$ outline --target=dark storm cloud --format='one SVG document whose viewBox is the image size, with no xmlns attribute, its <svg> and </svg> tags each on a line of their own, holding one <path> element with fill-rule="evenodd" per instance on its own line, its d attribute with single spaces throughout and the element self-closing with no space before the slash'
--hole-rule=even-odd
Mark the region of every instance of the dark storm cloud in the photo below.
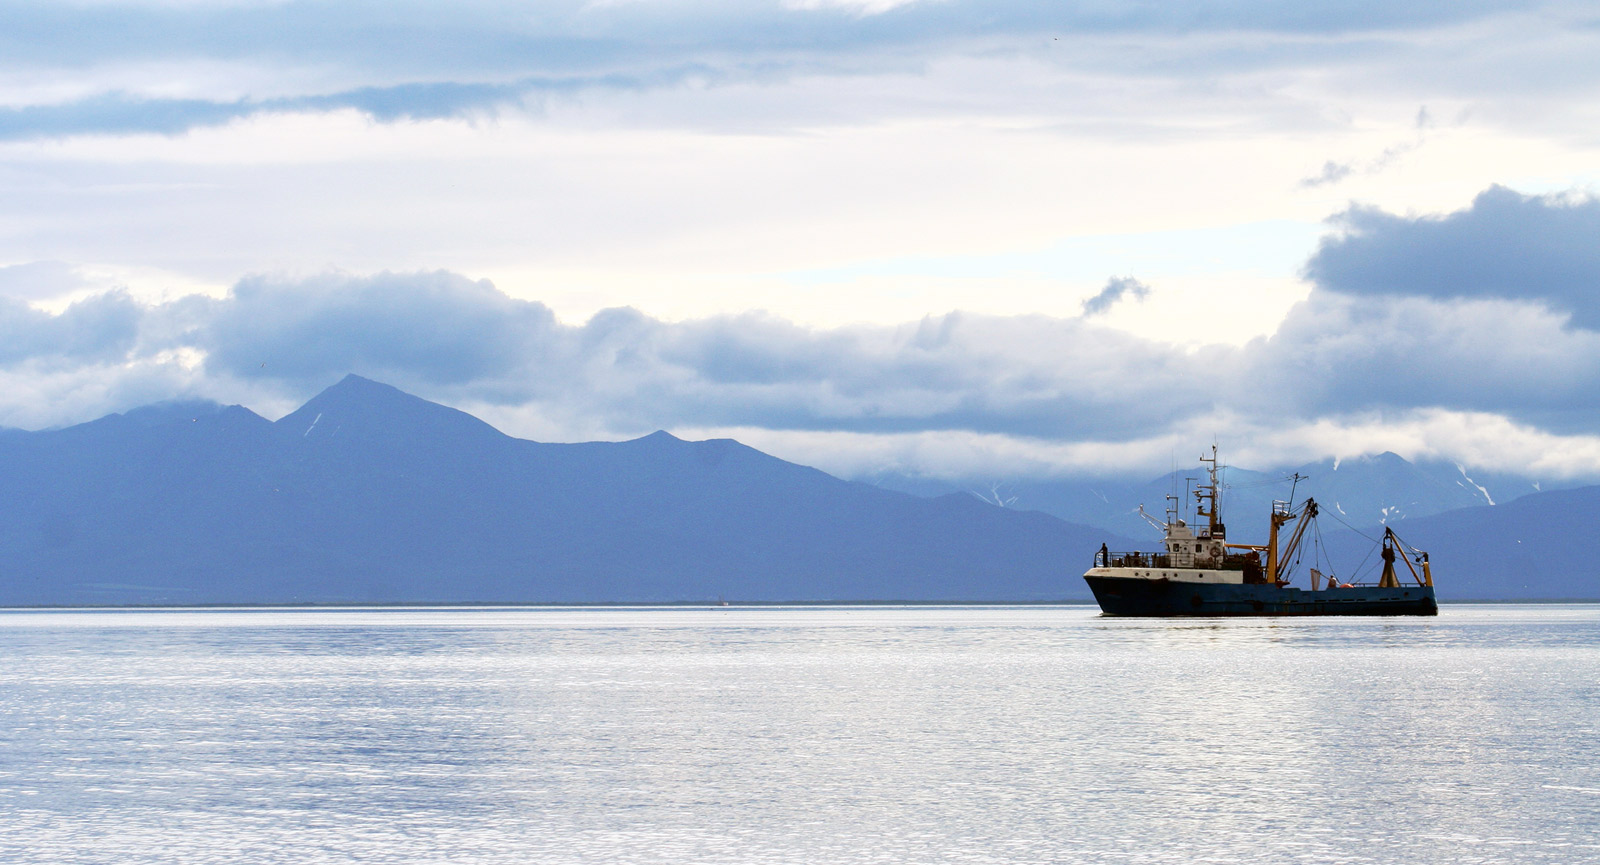
<svg viewBox="0 0 1600 865">
<path fill-rule="evenodd" d="M 1480 194 L 1467 209 L 1441 216 L 1397 216 L 1373 208 L 1353 207 L 1334 221 L 1340 232 L 1323 240 L 1304 272 L 1319 288 L 1352 296 L 1418 296 L 1438 299 L 1487 298 L 1540 302 L 1569 315 L 1574 326 L 1600 331 L 1600 199 L 1569 196 L 1528 196 L 1497 185 Z"/>
<path fill-rule="evenodd" d="M 18 139 L 90 133 L 176 132 L 264 112 L 358 109 L 379 120 L 448 117 L 515 106 L 549 95 L 594 88 L 627 89 L 673 86 L 684 82 L 765 81 L 806 73 L 855 74 L 918 68 L 936 57 L 1023 50 L 1058 37 L 1114 35 L 1164 37 L 1251 32 L 1289 37 L 1293 47 L 1265 39 L 1216 51 L 1119 52 L 1124 73 L 1190 76 L 1198 71 L 1293 64 L 1321 50 L 1361 53 L 1350 45 L 1321 46 L 1324 36 L 1444 26 L 1539 5 L 1515 2 L 1378 2 L 1367 0 L 1312 4 L 1210 1 L 1193 3 L 917 2 L 871 16 L 847 3 L 808 9 L 772 2 L 691 2 L 597 4 L 574 0 L 528 6 L 489 2 L 433 3 L 68 4 L 0 3 L 0 71 L 30 78 L 116 80 L 94 71 L 140 65 L 239 64 L 261 69 L 304 70 L 271 83 L 272 92 L 234 94 L 228 98 L 167 98 L 101 86 L 92 95 L 0 109 L 0 137 Z M 1084 59 L 1096 73 L 1109 72 L 1098 57 Z M 1073 64 L 1074 50 L 1050 61 Z"/>
</svg>

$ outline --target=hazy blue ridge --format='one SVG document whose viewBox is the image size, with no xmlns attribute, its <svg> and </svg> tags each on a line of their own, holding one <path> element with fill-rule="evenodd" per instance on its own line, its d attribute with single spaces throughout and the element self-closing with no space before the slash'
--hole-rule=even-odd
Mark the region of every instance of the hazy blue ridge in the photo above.
<svg viewBox="0 0 1600 865">
<path fill-rule="evenodd" d="M 1492 507 L 1466 508 L 1397 523 L 1392 526 L 1404 542 L 1429 552 L 1439 596 L 1443 599 L 1501 600 L 1510 599 L 1600 599 L 1600 563 L 1591 552 L 1600 544 L 1600 532 L 1593 515 L 1600 511 L 1600 485 L 1535 493 Z M 1361 569 L 1369 573 L 1378 565 L 1373 540 L 1381 534 L 1382 527 L 1368 527 L 1360 530 L 1331 532 L 1324 537 L 1331 559 L 1348 563 L 1366 562 Z"/>
<path fill-rule="evenodd" d="M 1265 544 L 1272 500 L 1317 498 L 1322 510 L 1320 546 L 1309 539 L 1304 551 L 1305 562 L 1347 577 L 1375 579 L 1377 539 L 1388 524 L 1406 541 L 1430 552 L 1440 597 L 1445 600 L 1600 599 L 1600 567 L 1584 553 L 1600 544 L 1600 532 L 1590 514 L 1600 513 L 1600 486 L 1540 491 L 1534 480 L 1513 475 L 1467 470 L 1449 463 L 1413 463 L 1391 453 L 1357 459 L 1321 462 L 1267 471 L 1226 469 L 1222 513 L 1231 541 Z M 1009 508 L 1035 508 L 1066 520 L 1137 538 L 1137 548 L 1156 549 L 1161 534 L 1138 517 L 1138 506 L 1161 518 L 1169 493 L 1182 499 L 1203 474 L 1198 467 L 1142 482 L 1095 479 L 1020 480 L 999 482 L 943 481 L 886 475 L 872 478 L 880 486 L 926 496 L 961 489 L 970 498 Z M 1182 515 L 1193 520 L 1191 497 Z M 1305 570 L 1300 569 L 1298 585 L 1306 587 Z"/>
<path fill-rule="evenodd" d="M 1039 600 L 1087 598 L 1081 575 L 1098 545 L 1131 546 L 1135 542 L 1043 514 L 991 507 L 965 494 L 926 499 L 845 480 L 775 458 L 730 440 L 685 442 L 663 432 L 625 443 L 545 444 L 508 437 L 476 418 L 352 375 L 274 423 L 241 407 L 201 403 L 163 403 L 65 429 L 0 435 L 0 502 L 9 516 L 0 529 L 0 604 L 407 602 L 641 602 L 695 600 Z"/>
<path fill-rule="evenodd" d="M 1097 547 L 1154 549 L 1158 534 L 1136 517 L 1138 504 L 1159 515 L 1167 493 L 1183 494 L 1196 470 L 1141 482 L 1022 481 L 963 488 L 946 482 L 850 482 L 772 457 L 728 439 L 687 443 L 662 431 L 630 442 L 551 444 L 515 439 L 466 414 L 352 375 L 274 423 L 242 407 L 203 402 L 164 402 L 57 431 L 0 430 L 0 604 L 410 602 L 642 602 L 715 600 L 1086 600 L 1081 575 Z M 1517 495 L 1532 481 L 1409 462 L 1386 455 L 1266 473 L 1229 468 L 1223 514 L 1233 541 L 1262 542 L 1271 499 L 1289 497 L 1288 473 L 1302 473 L 1294 498 L 1316 495 L 1324 509 L 1322 540 L 1307 553 L 1348 578 L 1375 567 L 1372 542 L 1383 519 L 1433 556 L 1442 599 L 1600 598 L 1600 573 L 1581 554 L 1593 545 L 1600 486 Z"/>
<path fill-rule="evenodd" d="M 1264 535 L 1272 501 L 1314 497 L 1326 507 L 1331 525 L 1338 527 L 1337 519 L 1354 526 L 1369 526 L 1428 516 L 1465 507 L 1505 503 L 1541 490 L 1536 480 L 1508 474 L 1468 470 L 1446 462 L 1412 463 L 1390 452 L 1340 461 L 1331 460 L 1259 471 L 1230 466 L 1223 471 L 1223 517 L 1230 530 Z M 1158 518 L 1163 516 L 1169 494 L 1179 499 L 1182 518 L 1192 519 L 1194 501 L 1191 493 L 1206 478 L 1199 464 L 1148 480 L 1137 481 L 1111 478 L 999 479 L 968 478 L 944 480 L 885 473 L 865 479 L 878 486 L 928 497 L 960 491 L 1006 507 L 1042 511 L 1064 519 L 1136 538 L 1159 539 L 1159 534 L 1137 515 L 1139 505 Z M 1561 484 L 1545 482 L 1544 489 L 1560 488 Z"/>
</svg>

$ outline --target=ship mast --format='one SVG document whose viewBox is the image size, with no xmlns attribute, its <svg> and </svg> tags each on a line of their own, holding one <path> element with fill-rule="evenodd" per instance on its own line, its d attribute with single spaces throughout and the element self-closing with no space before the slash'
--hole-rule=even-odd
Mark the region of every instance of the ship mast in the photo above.
<svg viewBox="0 0 1600 865">
<path fill-rule="evenodd" d="M 1225 539 L 1225 525 L 1219 520 L 1218 497 L 1219 489 L 1217 447 L 1214 443 L 1210 457 L 1202 455 L 1199 460 L 1205 464 L 1208 475 L 1208 484 L 1198 486 L 1193 494 L 1197 501 L 1195 515 L 1207 518 L 1207 536 L 1216 539 Z"/>
</svg>

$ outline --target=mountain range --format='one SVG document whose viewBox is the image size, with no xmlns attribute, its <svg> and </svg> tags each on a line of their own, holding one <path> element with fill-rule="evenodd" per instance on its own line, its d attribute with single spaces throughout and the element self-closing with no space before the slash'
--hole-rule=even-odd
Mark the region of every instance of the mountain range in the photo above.
<svg viewBox="0 0 1600 865">
<path fill-rule="evenodd" d="M 1222 472 L 1222 515 L 1231 541 L 1264 544 L 1273 500 L 1300 502 L 1314 497 L 1320 505 L 1319 528 L 1303 549 L 1305 565 L 1350 579 L 1377 579 L 1379 539 L 1387 526 L 1409 544 L 1429 552 L 1442 600 L 1600 599 L 1600 568 L 1585 552 L 1600 546 L 1600 529 L 1589 515 L 1600 512 L 1600 486 L 1576 487 L 1440 462 L 1412 463 L 1390 452 L 1353 459 L 1325 461 L 1263 471 L 1228 466 Z M 886 474 L 864 479 L 879 486 L 920 495 L 947 495 L 960 491 L 998 507 L 1036 510 L 1138 539 L 1136 549 L 1154 549 L 1162 533 L 1138 515 L 1140 507 L 1164 520 L 1169 495 L 1175 499 L 1179 518 L 1194 521 L 1192 491 L 1206 477 L 1197 460 L 1195 467 L 1142 482 L 1111 479 L 987 480 L 976 478 L 941 480 Z"/>
<path fill-rule="evenodd" d="M 1041 514 L 994 508 L 967 495 L 922 498 L 844 480 L 758 452 L 731 440 L 683 441 L 662 431 L 633 441 L 553 444 L 511 438 L 471 416 L 352 375 L 273 423 L 240 406 L 169 402 L 64 429 L 0 434 L 0 505 L 10 517 L 0 528 L 0 605 L 95 604 L 487 602 L 652 602 L 706 600 L 1046 600 L 1084 597 L 1080 576 L 1104 532 Z"/>
<path fill-rule="evenodd" d="M 981 489 L 901 477 L 849 482 L 727 440 L 684 441 L 662 431 L 633 441 L 554 444 L 515 439 L 462 412 L 351 375 L 275 422 L 240 407 L 204 402 L 163 403 L 59 430 L 0 432 L 0 605 L 295 603 L 620 603 L 746 601 L 1087 601 L 1081 574 L 1102 542 L 1114 549 L 1151 549 L 1159 535 L 1137 516 L 1140 503 L 1160 517 L 1169 493 L 1186 509 L 1197 470 L 1139 482 L 1020 481 Z M 1432 554 L 1441 599 L 1600 598 L 1596 569 L 1583 555 L 1597 540 L 1590 514 L 1600 505 L 1600 486 L 1540 491 L 1530 480 L 1439 465 L 1419 465 L 1385 454 L 1276 471 L 1227 470 L 1223 511 L 1233 540 L 1261 541 L 1271 500 L 1316 495 L 1330 524 L 1305 549 L 1312 564 L 1350 578 L 1375 567 L 1374 540 L 1386 524 Z"/>
<path fill-rule="evenodd" d="M 1233 527 L 1263 532 L 1272 501 L 1317 498 L 1333 523 L 1365 527 L 1399 522 L 1463 508 L 1502 504 L 1528 494 L 1564 488 L 1560 482 L 1539 481 L 1502 472 L 1480 471 L 1441 461 L 1414 463 L 1388 452 L 1350 459 L 1322 461 L 1259 471 L 1226 465 L 1222 469 L 1223 519 Z M 1040 479 L 983 478 L 933 479 L 886 473 L 859 478 L 884 488 L 930 497 L 962 492 L 999 506 L 1046 512 L 1059 518 L 1138 538 L 1159 539 L 1160 534 L 1138 515 L 1140 505 L 1156 518 L 1164 518 L 1170 497 L 1180 519 L 1193 519 L 1194 491 L 1206 479 L 1198 459 L 1191 467 L 1148 480 L 1105 478 Z"/>
</svg>

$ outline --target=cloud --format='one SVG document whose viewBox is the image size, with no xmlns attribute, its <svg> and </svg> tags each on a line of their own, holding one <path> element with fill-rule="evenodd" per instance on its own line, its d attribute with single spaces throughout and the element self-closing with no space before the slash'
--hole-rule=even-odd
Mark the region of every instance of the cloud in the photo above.
<svg viewBox="0 0 1600 865">
<path fill-rule="evenodd" d="M 145 310 L 125 292 L 113 291 L 75 302 L 58 315 L 34 309 L 24 302 L 0 296 L 0 367 L 31 361 L 47 361 L 57 363 L 76 363 L 112 361 L 126 357 L 135 347 Z"/>
<path fill-rule="evenodd" d="M 1416 134 L 1412 140 L 1388 146 L 1376 157 L 1359 166 L 1359 173 L 1366 175 L 1378 174 L 1393 165 L 1403 157 L 1420 148 L 1426 141 L 1426 134 L 1434 125 L 1433 117 L 1424 105 L 1418 110 L 1413 124 Z M 1358 165 L 1354 162 L 1335 162 L 1330 160 L 1325 163 L 1318 174 L 1302 179 L 1298 185 L 1302 188 L 1315 188 L 1339 183 L 1358 172 Z"/>
<path fill-rule="evenodd" d="M 1445 215 L 1401 216 L 1366 207 L 1352 207 L 1333 220 L 1340 233 L 1325 238 L 1305 268 L 1305 275 L 1321 289 L 1361 297 L 1404 296 L 1534 301 L 1571 316 L 1572 325 L 1600 331 L 1600 205 L 1600 198 L 1574 195 L 1525 195 L 1497 185 L 1479 194 L 1468 208 Z"/>
<path fill-rule="evenodd" d="M 165 382 L 165 398 L 203 396 L 285 410 L 351 371 L 511 424 L 509 432 L 564 440 L 625 437 L 654 430 L 737 430 L 755 443 L 774 440 L 798 454 L 833 445 L 867 458 L 1013 467 L 1034 472 L 1065 471 L 1074 460 L 1126 465 L 1170 447 L 1220 435 L 1233 439 L 1233 451 L 1285 447 L 1282 430 L 1362 429 L 1362 441 L 1378 441 L 1384 422 L 1420 431 L 1421 443 L 1395 433 L 1388 448 L 1443 449 L 1445 421 L 1414 422 L 1418 417 L 1495 418 L 1505 436 L 1584 436 L 1600 422 L 1600 333 L 1568 326 L 1566 318 L 1540 305 L 1497 298 L 1364 297 L 1319 290 L 1293 310 L 1275 335 L 1243 345 L 1174 345 L 1102 326 L 1095 317 L 942 315 L 896 326 L 806 327 L 758 312 L 668 323 L 626 308 L 606 310 L 581 325 L 562 324 L 542 304 L 510 298 L 487 282 L 446 271 L 242 279 L 227 295 L 142 304 L 119 292 L 97 295 L 53 315 L 10 300 L 0 307 L 0 370 L 20 382 L 30 373 L 70 390 L 49 418 L 19 395 L 0 409 L 0 420 L 84 421 L 83 410 L 125 410 L 116 395 L 148 394 Z M 1122 278 L 1107 287 L 1112 295 L 1136 293 L 1137 282 Z M 1450 447 L 1486 450 L 1485 440 L 1456 437 Z"/>
<path fill-rule="evenodd" d="M 364 276 L 330 274 L 303 279 L 251 276 L 222 298 L 196 296 L 141 307 L 122 294 L 103 295 L 54 316 L 18 305 L 13 331 L 38 335 L 16 346 L 12 361 L 73 354 L 145 362 L 164 356 L 195 364 L 210 376 L 262 383 L 304 398 L 349 371 L 384 380 L 433 398 L 504 405 L 537 404 L 576 423 L 634 432 L 685 424 L 893 432 L 948 428 L 1033 435 L 1107 433 L 1118 435 L 1206 405 L 1209 398 L 1187 391 L 1186 352 L 1072 319 L 946 315 L 907 325 L 816 329 L 757 313 L 667 323 L 627 309 L 608 310 L 577 326 L 559 324 L 544 305 L 509 298 L 489 284 L 442 271 Z M 103 307 L 119 315 L 90 315 Z M 119 326 L 92 327 L 103 318 Z"/>
<path fill-rule="evenodd" d="M 243 103 L 224 104 L 205 100 L 143 99 L 113 92 L 62 104 L 34 105 L 0 110 L 0 139 L 15 139 L 106 132 L 141 132 L 173 134 L 200 126 L 219 125 L 247 113 L 248 109 Z"/>
<path fill-rule="evenodd" d="M 1298 65 L 1319 52 L 1350 50 L 1341 40 L 1356 35 L 1434 30 L 1542 7 L 1539 3 L 1508 2 L 1383 4 L 1357 0 L 1298 7 L 1277 2 L 1212 0 L 1188 4 L 945 0 L 828 0 L 635 3 L 553 2 L 530 9 L 482 0 L 456 3 L 206 3 L 35 4 L 0 2 L 0 82 L 55 81 L 0 111 L 0 137 L 13 139 L 124 132 L 171 133 L 261 113 L 356 109 L 380 121 L 446 117 L 514 108 L 549 94 L 732 82 L 767 83 L 792 77 L 914 71 L 941 57 L 1037 54 L 1042 41 L 1073 45 L 1048 61 L 1091 74 L 1188 80 L 1198 71 L 1250 73 L 1265 67 Z M 1184 50 L 1127 51 L 1113 41 L 1191 41 Z M 232 75 L 195 74 L 194 69 L 232 69 Z M 149 76 L 138 88 L 119 82 Z M 1239 33 L 1251 34 L 1249 47 L 1238 44 Z"/>
<path fill-rule="evenodd" d="M 1494 414 L 1423 409 L 1385 413 L 1349 413 L 1308 420 L 1247 419 L 1225 413 L 1185 419 L 1184 426 L 1156 430 L 1139 437 L 1068 440 L 954 430 L 877 434 L 830 431 L 778 430 L 760 427 L 679 428 L 678 435 L 696 439 L 726 437 L 844 477 L 869 477 L 889 472 L 952 480 L 1150 475 L 1169 469 L 1173 453 L 1201 452 L 1216 431 L 1225 434 L 1230 464 L 1256 467 L 1296 465 L 1328 458 L 1351 458 L 1391 451 L 1411 460 L 1445 460 L 1547 479 L 1600 478 L 1600 436 L 1586 431 L 1556 434 Z"/>
<path fill-rule="evenodd" d="M 522 368 L 555 324 L 553 314 L 543 305 L 509 298 L 489 284 L 446 272 L 352 277 L 334 274 L 298 280 L 256 276 L 239 282 L 225 300 L 193 299 L 191 315 L 199 321 L 190 333 L 194 346 L 205 353 L 207 367 L 236 376 L 263 376 L 305 384 L 324 381 L 338 369 L 381 379 L 392 378 L 432 385 L 455 384 L 499 376 Z"/>
<path fill-rule="evenodd" d="M 1244 348 L 1237 379 L 1230 382 L 1229 405 L 1254 416 L 1276 413 L 1302 420 L 1354 412 L 1398 412 L 1425 407 L 1465 412 L 1494 413 L 1553 430 L 1576 431 L 1592 427 L 1600 418 L 1600 333 L 1568 327 L 1565 317 L 1536 304 L 1500 299 L 1436 299 L 1421 297 L 1363 297 L 1318 291 L 1293 309 L 1274 335 Z"/>
<path fill-rule="evenodd" d="M 37 261 L 22 264 L 0 267 L 0 296 L 30 301 L 54 298 L 86 287 L 87 282 L 72 265 L 58 261 Z"/>
<path fill-rule="evenodd" d="M 1355 168 L 1349 163 L 1338 163 L 1331 161 L 1326 161 L 1319 173 L 1301 180 L 1299 185 L 1304 188 L 1312 188 L 1325 185 L 1335 184 L 1350 176 Z"/>
<path fill-rule="evenodd" d="M 783 0 L 783 6 L 788 9 L 801 10 L 825 10 L 834 9 L 846 11 L 860 16 L 877 15 L 918 2 L 920 0 Z"/>
<path fill-rule="evenodd" d="M 1131 277 L 1112 277 L 1100 292 L 1084 301 L 1082 305 L 1084 318 L 1102 315 L 1107 312 L 1126 296 L 1141 301 L 1149 295 L 1151 290 L 1147 285 Z"/>
<path fill-rule="evenodd" d="M 457 118 L 521 107 L 552 95 L 574 95 L 590 89 L 630 90 L 673 85 L 692 75 L 706 77 L 705 70 L 695 67 L 657 70 L 648 76 L 612 75 L 525 78 L 509 83 L 430 81 L 363 87 L 339 92 L 266 99 L 223 100 L 155 98 L 118 91 L 101 93 L 71 101 L 0 109 L 0 141 L 100 134 L 176 134 L 199 128 L 219 126 L 258 114 L 316 113 L 353 110 L 379 122 Z"/>
</svg>

